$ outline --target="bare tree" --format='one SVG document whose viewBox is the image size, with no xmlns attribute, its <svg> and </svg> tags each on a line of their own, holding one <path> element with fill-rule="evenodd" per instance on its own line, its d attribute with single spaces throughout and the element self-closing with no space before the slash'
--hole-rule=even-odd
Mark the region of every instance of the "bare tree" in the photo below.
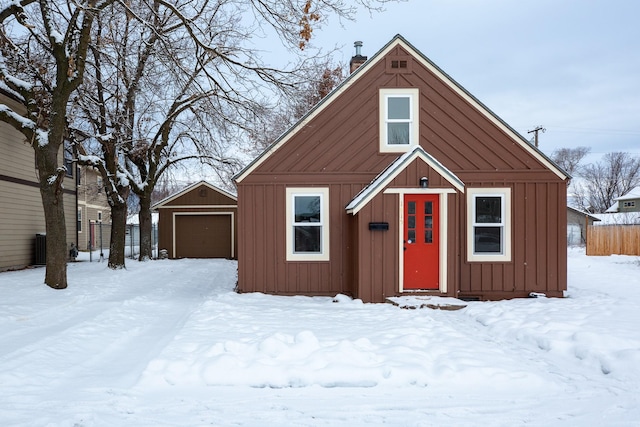
<svg viewBox="0 0 640 427">
<path fill-rule="evenodd" d="M 239 130 L 247 130 L 258 118 L 265 93 L 289 92 L 304 77 L 313 61 L 303 59 L 290 71 L 275 69 L 265 64 L 251 42 L 260 33 L 276 32 L 283 43 L 297 52 L 311 48 L 311 32 L 332 16 L 351 18 L 356 9 L 340 0 L 316 1 L 308 0 L 301 5 L 277 0 L 247 0 L 235 2 L 209 0 L 168 2 L 161 0 L 139 0 L 128 3 L 128 16 L 144 25 L 147 36 L 140 38 L 146 42 L 138 52 L 151 45 L 150 57 L 142 67 L 132 64 L 142 71 L 142 78 L 135 87 L 133 104 L 135 120 L 129 123 L 133 131 L 132 137 L 123 147 L 129 184 L 139 199 L 140 260 L 151 259 L 151 201 L 155 185 L 164 174 L 186 162 L 196 161 L 209 165 L 219 174 L 235 171 L 240 167 L 229 144 Z M 371 8 L 388 0 L 359 0 L 361 4 Z"/>
<path fill-rule="evenodd" d="M 129 3 L 126 8 L 117 3 L 102 11 L 95 29 L 94 41 L 91 45 L 86 77 L 73 104 L 76 118 L 74 131 L 78 135 L 84 135 L 85 139 L 76 138 L 79 162 L 92 165 L 99 170 L 105 183 L 105 190 L 112 214 L 112 223 L 108 266 L 113 269 L 125 267 L 125 234 L 129 194 L 131 190 L 131 183 L 126 169 L 125 152 L 134 145 L 134 139 L 138 137 L 136 130 L 141 114 L 137 106 L 142 90 L 158 90 L 145 85 L 146 74 L 154 75 L 149 69 L 154 67 L 154 56 L 163 32 L 167 29 L 161 21 L 163 17 L 157 13 L 158 3 L 151 4 L 152 10 L 145 9 L 145 3 Z M 80 129 L 84 126 L 89 128 L 84 132 Z M 136 18 L 131 18 L 134 10 Z"/>
<path fill-rule="evenodd" d="M 141 200 L 142 260 L 150 256 L 150 195 L 158 178 L 178 160 L 198 159 L 215 164 L 230 165 L 226 153 L 216 152 L 217 146 L 202 144 L 194 152 L 192 144 L 206 140 L 216 143 L 223 141 L 230 127 L 244 127 L 255 118 L 257 101 L 265 91 L 273 92 L 291 87 L 298 71 L 282 71 L 266 65 L 251 42 L 257 37 L 270 37 L 275 33 L 292 52 L 312 49 L 312 32 L 332 17 L 353 18 L 359 5 L 374 11 L 389 0 L 359 0 L 349 5 L 342 0 L 283 2 L 279 0 L 181 0 L 95 1 L 18 0 L 4 3 L 0 8 L 0 52 L 0 79 L 2 87 L 21 101 L 27 112 L 23 116 L 4 105 L 0 106 L 0 118 L 23 133 L 35 150 L 47 231 L 47 265 L 45 284 L 55 288 L 67 287 L 65 222 L 62 198 L 62 185 L 65 169 L 57 160 L 64 138 L 75 137 L 84 142 L 79 150 L 84 162 L 98 168 L 104 176 L 117 181 L 122 187 L 110 185 L 112 207 L 120 205 L 128 184 Z M 67 110 L 70 97 L 83 81 L 87 59 L 87 50 L 92 40 L 95 20 L 102 20 L 106 27 L 115 23 L 114 19 L 136 22 L 145 30 L 136 34 L 139 40 L 149 42 L 156 66 L 145 68 L 138 86 L 128 79 L 129 97 L 120 91 L 104 94 L 103 102 L 111 101 L 110 95 L 117 94 L 134 111 L 144 111 L 151 124 L 138 115 L 118 117 L 96 110 L 109 120 L 96 119 L 91 125 L 75 126 L 75 133 L 68 132 Z M 121 136 L 102 132 L 116 123 L 129 126 L 130 137 L 121 147 Z M 131 52 L 119 52 L 113 64 L 132 64 Z M 96 42 L 99 58 L 94 55 L 95 65 L 110 57 L 101 53 L 104 44 Z M 113 5 L 121 13 L 99 18 L 100 12 Z M 105 73 L 102 82 L 118 73 Z M 191 129 L 196 125 L 205 125 L 196 132 Z M 100 152 L 111 157 L 98 160 Z M 134 66 L 130 78 L 140 69 Z"/>
<path fill-rule="evenodd" d="M 550 158 L 572 176 L 573 176 L 580 172 L 581 163 L 585 156 L 590 153 L 590 148 L 581 146 L 580 147 L 570 148 L 561 148 L 553 152 Z"/>
<path fill-rule="evenodd" d="M 582 182 L 576 185 L 576 195 L 578 204 L 583 210 L 596 213 L 604 212 L 614 203 L 614 199 L 625 194 L 640 184 L 640 158 L 631 156 L 628 152 L 615 152 L 604 155 L 602 162 L 586 165 L 583 169 Z"/>
<path fill-rule="evenodd" d="M 74 2 L 58 2 L 51 0 L 23 0 L 3 3 L 0 7 L 0 80 L 4 89 L 13 94 L 27 111 L 23 116 L 6 105 L 0 105 L 0 119 L 8 123 L 23 134 L 34 150 L 44 211 L 47 237 L 46 244 L 47 261 L 44 283 L 55 289 L 67 288 L 66 260 L 67 247 L 62 185 L 66 170 L 59 160 L 59 154 L 67 133 L 66 111 L 69 98 L 82 81 L 85 68 L 87 48 L 91 39 L 91 31 L 97 11 L 114 1 L 81 0 Z"/>
<path fill-rule="evenodd" d="M 309 68 L 306 80 L 296 85 L 294 89 L 282 94 L 276 106 L 264 106 L 259 109 L 258 119 L 253 124 L 249 134 L 249 138 L 251 142 L 250 150 L 255 154 L 259 153 L 266 148 L 288 129 L 292 126 L 314 106 L 324 98 L 344 80 L 346 66 L 333 64 L 331 60 L 325 58 Z"/>
</svg>

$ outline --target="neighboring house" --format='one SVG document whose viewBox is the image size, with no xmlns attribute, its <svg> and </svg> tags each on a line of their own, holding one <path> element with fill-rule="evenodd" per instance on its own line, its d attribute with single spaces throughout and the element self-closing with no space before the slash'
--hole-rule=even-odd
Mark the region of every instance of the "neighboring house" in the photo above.
<svg viewBox="0 0 640 427">
<path fill-rule="evenodd" d="M 475 299 L 496 299 L 528 296 L 532 291 L 560 298 L 566 288 L 567 174 L 410 44 L 398 35 L 354 72 L 346 80 L 235 177 L 238 191 L 238 289 L 242 292 L 263 292 L 286 295 L 334 295 L 342 292 L 369 302 L 380 302 L 391 296 L 420 294 Z M 355 60 L 363 58 L 357 49 Z"/>
<path fill-rule="evenodd" d="M 586 244 L 587 228 L 589 226 L 593 226 L 595 222 L 602 221 L 594 215 L 569 206 L 567 208 L 567 243 L 569 246 L 582 245 Z"/>
<path fill-rule="evenodd" d="M 1 200 L 0 205 L 0 271 L 24 267 L 33 264 L 44 264 L 46 260 L 46 252 L 44 246 L 46 237 L 41 236 L 36 238 L 37 234 L 44 235 L 46 230 L 44 215 L 38 180 L 38 173 L 35 162 L 34 151 L 22 134 L 6 123 L 0 121 L 0 196 Z M 64 195 L 65 217 L 67 224 L 67 244 L 76 243 L 76 194 L 73 165 L 70 153 L 60 152 L 60 158 L 67 167 L 68 175 L 64 183 Z M 0 89 L 0 104 L 4 104 L 19 112 L 23 110 L 18 102 L 14 100 L 10 94 Z"/>
<path fill-rule="evenodd" d="M 199 181 L 153 205 L 152 209 L 158 212 L 158 248 L 168 250 L 168 258 L 222 258 L 235 259 L 237 244 L 237 215 L 238 209 L 236 196 L 205 181 Z"/>
<path fill-rule="evenodd" d="M 102 177 L 98 171 L 91 167 L 85 166 L 77 167 L 77 177 L 78 201 L 77 212 L 78 246 L 80 250 L 87 250 L 91 248 L 108 248 L 110 243 L 111 223 L 110 215 L 111 211 L 104 188 Z"/>
<path fill-rule="evenodd" d="M 615 199 L 615 203 L 605 211 L 608 213 L 623 212 L 640 212 L 640 186 L 635 187 L 627 193 Z"/>
<path fill-rule="evenodd" d="M 594 223 L 596 226 L 600 225 L 604 226 L 609 225 L 640 225 L 640 212 L 616 212 L 612 213 L 594 214 L 591 215 L 599 219 L 599 223 Z"/>
</svg>

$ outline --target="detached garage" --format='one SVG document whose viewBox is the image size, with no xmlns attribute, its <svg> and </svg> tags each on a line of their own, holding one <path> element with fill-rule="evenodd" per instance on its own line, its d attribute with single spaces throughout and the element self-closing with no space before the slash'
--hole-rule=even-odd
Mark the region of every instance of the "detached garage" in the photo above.
<svg viewBox="0 0 640 427">
<path fill-rule="evenodd" d="M 222 258 L 235 259 L 237 244 L 237 200 L 236 196 L 209 183 L 202 181 L 188 187 L 156 204 L 151 208 L 159 213 L 158 228 L 158 241 L 159 249 L 166 249 L 170 258 Z"/>
</svg>

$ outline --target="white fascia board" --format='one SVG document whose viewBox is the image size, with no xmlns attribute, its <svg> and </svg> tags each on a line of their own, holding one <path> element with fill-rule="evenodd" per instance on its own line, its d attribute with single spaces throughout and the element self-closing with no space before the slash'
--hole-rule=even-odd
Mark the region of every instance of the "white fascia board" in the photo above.
<svg viewBox="0 0 640 427">
<path fill-rule="evenodd" d="M 563 180 L 567 179 L 568 175 L 556 165 L 547 158 L 501 119 L 459 84 L 438 67 L 419 51 L 406 42 L 402 37 L 397 41 L 402 47 L 412 53 L 415 58 L 424 66 L 437 76 L 441 80 L 447 84 L 450 88 L 474 107 L 512 139 Z"/>
<path fill-rule="evenodd" d="M 183 189 L 178 192 L 173 194 L 158 202 L 150 208 L 154 210 L 162 207 L 168 203 L 185 194 L 200 185 L 204 185 L 212 190 L 220 193 L 236 201 L 237 203 L 237 196 L 212 184 L 211 184 L 206 181 L 202 180 L 192 184 Z"/>
<path fill-rule="evenodd" d="M 306 115 L 301 118 L 300 121 L 293 126 L 255 159 L 235 176 L 234 179 L 238 184 L 272 155 L 276 151 L 309 123 L 314 118 L 325 109 L 339 96 L 347 90 L 366 73 L 366 71 L 383 58 L 401 39 L 397 35 L 390 43 L 375 54 L 368 60 L 351 74 L 336 88 L 322 100 Z"/>
<path fill-rule="evenodd" d="M 407 165 L 417 158 L 421 159 L 459 191 L 464 193 L 464 183 L 455 175 L 430 155 L 424 151 L 423 147 L 417 146 L 412 150 L 402 155 L 380 174 L 367 186 L 355 196 L 345 209 L 350 214 L 355 215 L 365 206 L 383 189 L 405 169 Z M 416 186 L 416 191 L 420 190 Z"/>
</svg>

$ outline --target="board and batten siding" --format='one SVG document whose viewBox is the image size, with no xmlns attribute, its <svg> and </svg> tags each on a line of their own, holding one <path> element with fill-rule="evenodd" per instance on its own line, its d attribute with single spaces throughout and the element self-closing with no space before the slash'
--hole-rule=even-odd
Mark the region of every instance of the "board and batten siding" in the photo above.
<svg viewBox="0 0 640 427">
<path fill-rule="evenodd" d="M 333 296 L 339 293 L 352 293 L 351 284 L 353 258 L 350 246 L 353 241 L 351 234 L 350 219 L 343 209 L 351 200 L 353 192 L 358 192 L 361 187 L 347 183 L 334 183 L 321 186 L 329 188 L 329 202 L 330 206 L 329 229 L 330 261 L 286 261 L 286 187 L 314 186 L 308 183 L 304 185 L 292 183 L 286 186 L 282 184 L 238 185 L 239 204 L 238 231 L 240 243 L 251 239 L 251 245 L 240 244 L 238 256 L 244 266 L 251 266 L 251 268 L 239 268 L 239 280 L 241 292 L 266 292 L 284 295 L 304 294 L 309 295 L 328 295 Z"/>
<path fill-rule="evenodd" d="M 459 171 L 485 173 L 509 171 L 539 171 L 544 174 L 549 173 L 548 169 L 508 135 L 428 70 L 410 74 L 386 74 L 384 65 L 380 63 L 367 70 L 366 76 L 358 80 L 345 92 L 332 101 L 331 106 L 319 112 L 296 134 L 286 143 L 278 148 L 278 155 L 266 158 L 254 173 L 300 174 L 311 173 L 339 173 L 345 176 L 371 173 L 375 176 L 397 158 L 397 153 L 379 153 L 378 134 L 379 121 L 378 98 L 379 88 L 404 88 L 417 87 L 420 92 L 420 144 L 426 151 L 454 173 Z M 414 64 L 414 71 L 419 64 Z"/>
<path fill-rule="evenodd" d="M 284 294 L 332 294 L 349 291 L 367 301 L 379 301 L 398 292 L 398 244 L 398 195 L 378 194 L 352 218 L 343 209 L 355 195 L 401 155 L 379 152 L 379 91 L 383 88 L 419 88 L 419 144 L 424 150 L 464 183 L 465 188 L 491 187 L 510 188 L 512 193 L 512 259 L 507 262 L 467 262 L 467 195 L 459 192 L 447 195 L 447 294 L 456 289 L 456 295 L 489 299 L 527 295 L 524 289 L 534 289 L 552 296 L 561 295 L 566 286 L 566 230 L 566 177 L 545 158 L 465 91 L 445 81 L 448 77 L 435 67 L 415 57 L 400 42 L 386 50 L 383 57 L 364 66 L 363 70 L 330 97 L 330 103 L 319 107 L 306 117 L 256 164 L 249 167 L 237 183 L 239 199 L 239 287 L 241 291 L 255 291 Z M 329 262 L 287 262 L 285 250 L 285 189 L 295 187 L 329 187 L 331 204 L 331 253 Z M 429 176 L 429 187 L 452 187 L 423 163 L 410 164 L 388 187 L 418 188 L 420 176 Z M 392 72 L 386 63 L 394 57 L 409 60 L 409 72 Z M 369 221 L 388 221 L 391 230 L 378 234 L 367 230 Z"/>
<path fill-rule="evenodd" d="M 511 203 L 512 225 L 512 260 L 508 262 L 466 262 L 466 241 L 461 241 L 461 258 L 465 261 L 461 262 L 460 296 L 472 298 L 477 297 L 481 299 L 497 299 L 511 297 L 526 297 L 531 292 L 545 293 L 549 296 L 562 296 L 566 280 L 566 182 L 515 182 L 507 185 L 512 189 Z M 466 228 L 466 208 L 460 210 L 460 220 L 462 227 Z M 474 187 L 489 187 L 486 183 L 474 185 Z M 464 198 L 461 202 L 466 205 Z"/>
</svg>

